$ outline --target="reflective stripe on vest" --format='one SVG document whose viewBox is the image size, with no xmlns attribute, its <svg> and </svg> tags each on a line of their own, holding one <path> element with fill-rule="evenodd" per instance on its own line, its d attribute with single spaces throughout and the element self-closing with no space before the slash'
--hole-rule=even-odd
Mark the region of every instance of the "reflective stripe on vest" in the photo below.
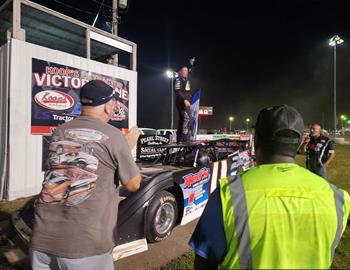
<svg viewBox="0 0 350 270">
<path fill-rule="evenodd" d="M 335 186 L 333 184 L 329 183 L 330 186 L 334 193 L 334 198 L 336 210 L 337 218 L 337 227 L 336 234 L 334 240 L 332 244 L 332 248 L 331 252 L 333 261 L 335 250 L 340 241 L 343 229 L 344 208 L 344 195 L 343 191 L 339 189 Z"/>
<path fill-rule="evenodd" d="M 231 176 L 228 178 L 230 182 L 230 190 L 232 201 L 232 205 L 234 209 L 234 217 L 235 229 L 237 233 L 238 241 L 238 253 L 240 265 L 241 269 L 252 269 L 252 254 L 250 240 L 250 236 L 248 220 L 248 212 L 246 198 L 244 189 L 240 175 L 235 176 Z"/>
<path fill-rule="evenodd" d="M 324 202 L 328 201 L 329 206 L 327 211 L 333 208 L 333 212 L 328 212 L 329 221 L 333 223 L 331 235 L 329 230 L 324 231 L 325 235 L 318 235 L 319 239 L 328 239 L 328 241 L 319 241 L 320 257 L 325 256 L 320 261 L 310 258 L 303 261 L 303 264 L 294 263 L 295 261 L 289 259 L 288 252 L 283 254 L 282 259 L 277 261 L 270 261 L 271 257 L 267 256 L 269 249 L 273 251 L 273 246 L 269 247 L 269 242 L 265 248 L 265 256 L 261 257 L 254 257 L 261 255 L 261 249 L 256 244 L 257 239 L 250 237 L 257 233 L 252 228 L 256 227 L 256 215 L 249 216 L 251 209 L 248 208 L 251 199 L 255 200 L 251 193 L 247 195 L 241 176 L 237 175 L 222 179 L 219 182 L 225 232 L 227 244 L 227 251 L 220 265 L 220 269 L 236 269 L 267 268 L 271 267 L 286 268 L 293 266 L 299 267 L 324 268 L 330 267 L 337 246 L 342 236 L 344 224 L 348 216 L 349 204 L 349 195 L 344 191 L 329 183 L 329 189 L 322 187 L 328 194 L 328 199 L 321 201 L 320 208 Z M 287 190 L 277 189 L 278 195 L 289 197 L 292 193 Z M 290 256 L 295 259 L 297 258 L 298 250 Z M 251 177 L 248 175 L 244 175 L 243 179 L 249 181 L 245 177 Z M 306 242 L 301 239 L 301 247 Z M 253 265 L 253 257 L 258 260 Z M 311 175 L 305 177 L 315 177 Z M 249 225 L 249 221 L 254 223 Z M 283 247 L 285 242 L 281 242 Z M 305 247 L 307 251 L 309 246 Z M 323 191 L 317 195 L 322 194 Z M 276 240 L 278 243 L 278 236 Z M 281 238 L 286 239 L 286 237 Z"/>
</svg>

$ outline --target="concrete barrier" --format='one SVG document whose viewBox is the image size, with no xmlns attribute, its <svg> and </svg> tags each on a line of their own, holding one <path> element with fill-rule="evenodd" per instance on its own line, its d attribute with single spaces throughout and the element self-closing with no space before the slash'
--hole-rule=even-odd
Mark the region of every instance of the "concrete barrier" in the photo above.
<svg viewBox="0 0 350 270">
<path fill-rule="evenodd" d="M 336 137 L 335 139 L 334 137 L 334 142 L 337 144 L 343 144 L 341 145 L 346 144 L 350 144 L 348 141 L 346 141 L 344 137 Z"/>
</svg>

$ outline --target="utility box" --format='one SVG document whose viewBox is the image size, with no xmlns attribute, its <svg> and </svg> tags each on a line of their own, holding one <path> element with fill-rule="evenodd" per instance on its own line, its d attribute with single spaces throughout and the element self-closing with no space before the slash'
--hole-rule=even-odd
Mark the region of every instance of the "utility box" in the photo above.
<svg viewBox="0 0 350 270">
<path fill-rule="evenodd" d="M 80 115 L 79 89 L 89 80 L 96 79 L 103 80 L 114 88 L 119 95 L 119 111 L 112 119 L 111 124 L 124 130 L 136 124 L 137 93 L 136 44 L 90 26 L 32 2 L 24 0 L 5 1 L 5 3 L 0 9 L 0 108 L 1 131 L 0 138 L 0 199 L 12 200 L 22 197 L 30 196 L 39 193 L 44 176 L 43 168 L 45 141 L 44 136 L 49 136 L 57 125 L 67 122 Z M 101 61 L 105 55 L 121 55 L 126 52 L 130 58 L 129 69 L 107 64 Z"/>
</svg>

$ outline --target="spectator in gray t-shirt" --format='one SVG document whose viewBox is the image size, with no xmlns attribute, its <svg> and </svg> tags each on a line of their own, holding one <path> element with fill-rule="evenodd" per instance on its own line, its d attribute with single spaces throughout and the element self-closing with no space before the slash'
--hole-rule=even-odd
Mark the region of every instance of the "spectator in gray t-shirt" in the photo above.
<svg viewBox="0 0 350 270">
<path fill-rule="evenodd" d="M 119 197 L 119 182 L 130 191 L 136 191 L 140 188 L 141 176 L 131 154 L 131 149 L 136 143 L 139 133 L 137 128 L 133 128 L 126 137 L 116 128 L 107 123 L 116 109 L 115 91 L 102 81 L 94 80 L 86 84 L 81 89 L 80 95 L 82 106 L 82 116 L 57 128 L 54 133 L 49 148 L 49 157 L 47 161 L 49 168 L 45 173 L 42 190 L 36 203 L 35 216 L 35 223 L 31 245 L 31 252 L 32 266 L 34 270 L 51 269 L 65 269 L 69 270 L 84 269 L 103 269 L 109 270 L 114 269 L 112 256 L 113 242 L 113 234 L 117 221 Z"/>
</svg>

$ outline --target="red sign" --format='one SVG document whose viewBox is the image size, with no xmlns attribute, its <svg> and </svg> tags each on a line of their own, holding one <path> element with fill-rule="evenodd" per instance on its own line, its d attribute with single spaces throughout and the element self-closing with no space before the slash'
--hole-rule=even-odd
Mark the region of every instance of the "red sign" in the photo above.
<svg viewBox="0 0 350 270">
<path fill-rule="evenodd" d="M 186 189 L 193 185 L 199 182 L 208 178 L 210 173 L 208 168 L 202 168 L 201 170 L 194 174 L 190 173 L 191 174 L 186 175 L 183 177 Z"/>
<path fill-rule="evenodd" d="M 39 92 L 35 95 L 34 99 L 37 104 L 42 107 L 51 110 L 57 111 L 62 110 L 66 110 L 74 106 L 74 99 L 68 94 L 60 91 L 54 90 L 47 90 Z"/>
</svg>

